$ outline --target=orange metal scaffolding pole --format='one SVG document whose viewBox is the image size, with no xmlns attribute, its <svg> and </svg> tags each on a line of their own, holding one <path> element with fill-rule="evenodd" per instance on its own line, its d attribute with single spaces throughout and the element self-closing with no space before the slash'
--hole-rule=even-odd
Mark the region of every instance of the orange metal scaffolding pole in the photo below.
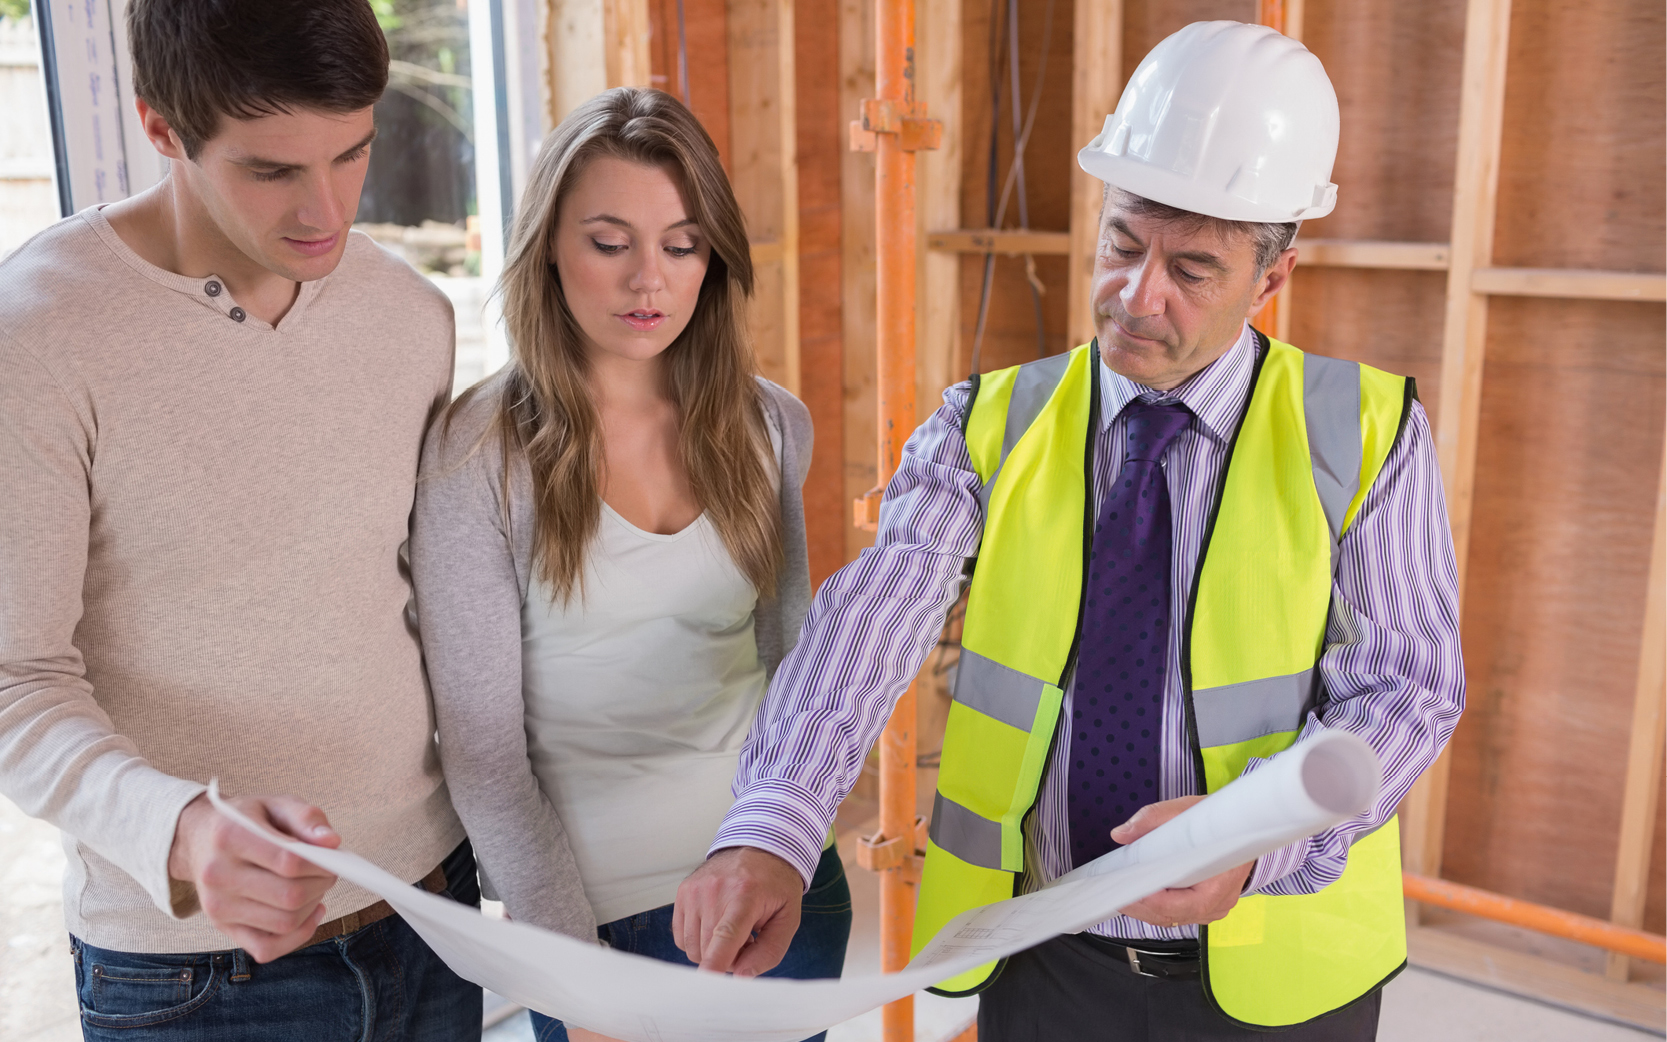
<svg viewBox="0 0 1667 1042">
<path fill-rule="evenodd" d="M 876 527 L 882 490 L 897 469 L 902 446 L 916 425 L 915 327 L 917 238 L 915 207 L 915 151 L 938 147 L 942 124 L 928 119 L 914 97 L 915 8 L 913 0 L 877 0 L 877 98 L 862 101 L 861 118 L 851 126 L 852 148 L 876 153 L 877 358 L 878 378 L 878 485 L 855 503 L 855 524 L 870 530 Z M 897 704 L 880 741 L 880 834 L 862 841 L 858 857 L 864 866 L 880 872 L 881 958 L 883 972 L 896 972 L 908 964 L 924 828 L 915 811 L 916 745 L 916 694 L 912 683 Z M 912 1042 L 914 1033 L 912 996 L 887 1005 L 882 1013 L 884 1042 Z"/>
<path fill-rule="evenodd" d="M 1425 903 L 1567 939 L 1656 963 L 1667 963 L 1667 937 L 1542 905 L 1439 879 L 1404 872 L 1403 887 L 1406 897 Z"/>
</svg>

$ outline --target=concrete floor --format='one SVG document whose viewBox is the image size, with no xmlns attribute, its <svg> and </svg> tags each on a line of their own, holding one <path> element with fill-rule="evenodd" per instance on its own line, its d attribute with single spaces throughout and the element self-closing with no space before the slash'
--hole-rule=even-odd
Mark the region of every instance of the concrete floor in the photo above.
<svg viewBox="0 0 1667 1042">
<path fill-rule="evenodd" d="M 76 1042 L 80 1039 L 71 966 L 63 927 L 59 884 L 64 858 L 54 829 L 27 818 L 12 804 L 0 798 L 0 1042 Z M 1657 1035 L 1593 1019 L 1511 995 L 1496 992 L 1417 970 L 1408 970 L 1386 988 L 1380 1042 L 1642 1042 Z M 846 965 L 848 973 L 871 973 L 877 968 L 877 887 L 873 876 L 858 870 L 851 873 L 856 924 Z M 917 1037 L 923 1042 L 942 1042 L 955 1036 L 974 1017 L 974 1002 L 923 996 L 917 1002 Z M 828 1042 L 879 1042 L 877 1011 L 830 1030 Z M 521 1012 L 486 1033 L 486 1042 L 532 1042 L 526 1016 Z"/>
</svg>

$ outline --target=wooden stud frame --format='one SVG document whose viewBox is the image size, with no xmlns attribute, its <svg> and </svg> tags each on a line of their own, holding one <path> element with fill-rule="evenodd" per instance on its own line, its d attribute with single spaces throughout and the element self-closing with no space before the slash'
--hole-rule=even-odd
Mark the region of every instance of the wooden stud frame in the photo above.
<svg viewBox="0 0 1667 1042">
<path fill-rule="evenodd" d="M 1469 544 L 1489 296 L 1667 302 L 1667 274 L 1634 272 L 1500 268 L 1492 263 L 1502 139 L 1511 0 L 1469 0 L 1461 81 L 1459 139 L 1450 242 L 1436 243 L 1300 239 L 1299 263 L 1310 266 L 1448 272 L 1443 334 L 1441 406 L 1435 430 L 1462 589 Z M 1664 664 L 1663 519 L 1659 496 L 1611 916 L 1616 924 L 1638 928 L 1642 921 L 1660 793 L 1667 668 Z M 1536 995 L 1613 1018 L 1658 1028 L 1664 1011 L 1661 992 L 1627 984 L 1628 958 L 1609 956 L 1606 980 L 1559 963 L 1431 929 L 1417 929 L 1417 906 L 1409 902 L 1410 949 L 1413 962 L 1496 987 Z M 1069 233 L 945 228 L 928 235 L 928 249 L 952 253 L 1066 254 L 1070 265 L 1072 345 L 1093 336 L 1088 295 L 1099 208 L 1098 183 L 1073 169 L 1073 201 Z M 1120 82 L 1121 2 L 1100 5 L 1078 4 L 1073 121 L 1077 140 L 1088 141 L 1111 108 Z M 1440 877 L 1449 763 L 1445 754 L 1421 779 L 1401 808 L 1407 870 Z M 1301 39 L 1301 0 L 1264 1 L 1260 7 L 1281 6 L 1284 32 Z M 1289 294 L 1282 292 L 1276 318 L 1281 336 L 1290 316 Z M 1112 22 L 1085 29 L 1098 18 Z M 1109 60 L 1103 47 L 1114 40 Z M 1094 192 L 1079 191 L 1084 180 Z"/>
<path fill-rule="evenodd" d="M 1511 0 L 1469 0 L 1461 82 L 1458 155 L 1456 168 L 1443 343 L 1442 390 L 1435 435 L 1453 538 L 1462 606 L 1471 521 L 1476 448 L 1486 336 L 1487 297 L 1471 289 L 1472 270 L 1491 265 L 1502 131 Z M 1402 806 L 1403 861 L 1408 871 L 1433 877 L 1440 877 L 1451 752 L 1445 751 L 1412 789 Z M 1416 921 L 1416 906 L 1409 905 L 1409 920 Z"/>
<path fill-rule="evenodd" d="M 650 43 L 650 22 L 647 0 L 602 0 L 604 43 L 603 51 L 608 86 L 649 86 L 651 82 Z"/>
<path fill-rule="evenodd" d="M 1662 478 L 1658 490 L 1648 589 L 1643 617 L 1643 638 L 1639 662 L 1610 919 L 1617 924 L 1637 928 L 1643 924 L 1653 840 L 1660 799 L 1667 692 L 1667 613 L 1664 609 L 1664 571 L 1667 567 L 1667 515 L 1663 489 L 1667 489 L 1667 457 L 1664 457 Z M 1612 953 L 1607 960 L 1607 977 L 1623 983 L 1628 980 L 1629 958 Z"/>
<path fill-rule="evenodd" d="M 930 115 L 943 121 L 943 138 L 938 149 L 917 152 L 917 227 L 922 237 L 930 241 L 929 228 L 959 226 L 964 130 L 962 116 L 962 0 L 917 0 L 917 93 Z M 941 404 L 944 389 L 967 376 L 959 367 L 959 255 L 929 248 L 919 251 L 917 330 L 917 412 L 923 421 Z"/>
<path fill-rule="evenodd" d="M 1303 266 L 1447 272 L 1440 411 L 1435 426 L 1462 586 L 1468 551 L 1489 297 L 1494 295 L 1667 302 L 1667 274 L 1635 272 L 1502 268 L 1492 265 L 1512 0 L 1468 0 L 1451 234 L 1446 243 L 1308 239 L 1296 243 Z M 943 385 L 958 377 L 954 338 L 959 253 L 1050 254 L 1067 256 L 1071 345 L 1093 337 L 1089 292 L 1100 205 L 1100 183 L 1073 167 L 1068 231 L 1007 231 L 959 228 L 960 0 L 920 0 L 922 96 L 946 122 L 944 149 L 923 157 L 920 217 L 923 232 L 920 389 L 921 411 L 929 411 Z M 728 0 L 732 78 L 738 195 L 755 180 L 769 212 L 753 250 L 757 264 L 779 269 L 784 320 L 776 378 L 796 385 L 796 221 L 791 0 Z M 1620 925 L 1641 926 L 1661 788 L 1667 667 L 1664 663 L 1663 508 L 1659 490 L 1610 920 Z M 1414 963 L 1658 1028 L 1662 1011 L 1661 993 L 1627 983 L 1628 959 L 1610 957 L 1606 978 L 1433 929 L 1413 929 L 1409 940 Z M 648 81 L 646 0 L 547 0 L 551 122 L 601 86 Z M 1094 137 L 1122 87 L 1123 0 L 1075 4 L 1072 127 L 1078 143 Z M 872 157 L 848 153 L 845 163 L 843 309 L 848 344 L 872 339 L 873 260 L 866 230 L 872 226 Z M 1401 808 L 1407 869 L 1439 878 L 1448 786 L 1445 756 L 1420 781 Z M 872 0 L 841 0 L 841 92 L 850 103 L 873 94 Z M 847 440 L 872 445 L 872 364 L 855 350 L 846 361 L 849 419 Z M 1284 0 L 1285 31 L 1301 38 L 1301 1 Z M 853 531 L 847 549 L 852 555 L 872 537 Z M 849 485 L 865 489 L 873 476 L 853 472 Z"/>
<path fill-rule="evenodd" d="M 1667 274 L 1581 269 L 1535 269 L 1480 266 L 1469 270 L 1469 293 L 1479 296 L 1512 296 L 1652 302 L 1667 302 Z M 1391 270 L 1450 271 L 1452 249 L 1449 243 L 1330 239 L 1298 239 L 1299 266 Z M 1076 255 L 1075 233 L 1031 230 L 953 229 L 926 232 L 927 250 L 954 253 L 996 253 L 1006 255 Z"/>
<path fill-rule="evenodd" d="M 797 394 L 800 389 L 799 312 L 799 210 L 795 97 L 796 89 L 793 3 L 789 0 L 730 0 L 726 3 L 730 110 L 730 178 L 747 220 L 754 266 L 755 294 L 747 315 L 762 374 Z"/>
<path fill-rule="evenodd" d="M 1073 145 L 1079 148 L 1098 135 L 1106 116 L 1115 109 L 1124 81 L 1121 65 L 1124 5 L 1121 0 L 1075 3 L 1073 38 L 1073 76 L 1072 109 Z M 1073 159 L 1070 175 L 1070 223 L 1066 241 L 1068 261 L 1068 348 L 1091 341 L 1095 335 L 1091 297 L 1093 266 L 1098 240 L 1103 187 L 1100 181 L 1079 168 Z M 1003 249 L 999 252 L 1053 252 L 1041 250 L 1015 251 Z"/>
</svg>

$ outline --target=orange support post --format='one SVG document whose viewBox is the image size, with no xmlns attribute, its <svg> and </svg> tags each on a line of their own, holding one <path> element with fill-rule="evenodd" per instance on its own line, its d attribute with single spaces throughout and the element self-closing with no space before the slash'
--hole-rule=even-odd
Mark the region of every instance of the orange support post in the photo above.
<svg viewBox="0 0 1667 1042">
<path fill-rule="evenodd" d="M 877 358 L 878 370 L 878 485 L 855 503 L 855 524 L 871 530 L 877 527 L 880 498 L 899 462 L 902 446 L 916 424 L 915 328 L 917 243 L 914 151 L 938 147 L 942 124 L 927 118 L 914 99 L 915 8 L 913 0 L 877 0 L 877 98 L 862 101 L 860 119 L 851 125 L 852 148 L 876 152 Z M 916 700 L 912 683 L 897 705 L 880 741 L 880 834 L 864 841 L 859 855 L 864 865 L 881 872 L 881 970 L 894 973 L 908 964 L 923 830 L 915 812 Z M 888 1005 L 882 1013 L 884 1042 L 913 1042 L 913 1005 L 911 996 Z"/>
<path fill-rule="evenodd" d="M 1656 963 L 1667 963 L 1667 937 L 1613 924 L 1604 920 L 1564 911 L 1444 880 L 1404 872 L 1403 887 L 1405 897 L 1421 902 L 1567 939 Z"/>
</svg>

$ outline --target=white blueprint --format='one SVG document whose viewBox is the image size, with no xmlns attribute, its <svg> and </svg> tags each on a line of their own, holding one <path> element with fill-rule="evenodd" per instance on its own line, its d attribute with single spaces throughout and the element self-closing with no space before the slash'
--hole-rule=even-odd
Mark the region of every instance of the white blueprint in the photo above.
<svg viewBox="0 0 1667 1042">
<path fill-rule="evenodd" d="M 965 913 L 953 921 L 901 973 L 824 981 L 733 978 L 622 953 L 520 923 L 486 917 L 472 908 L 423 892 L 350 852 L 277 839 L 223 803 L 212 789 L 211 797 L 221 812 L 296 854 L 386 899 L 458 974 L 526 1007 L 631 1042 L 793 1042 L 981 964 L 1097 923 L 1159 889 L 1194 883 L 1326 828 L 1366 809 L 1377 792 L 1381 770 L 1369 745 L 1345 732 L 1322 730 L 1140 840 L 1081 867 L 1043 890 Z"/>
</svg>

